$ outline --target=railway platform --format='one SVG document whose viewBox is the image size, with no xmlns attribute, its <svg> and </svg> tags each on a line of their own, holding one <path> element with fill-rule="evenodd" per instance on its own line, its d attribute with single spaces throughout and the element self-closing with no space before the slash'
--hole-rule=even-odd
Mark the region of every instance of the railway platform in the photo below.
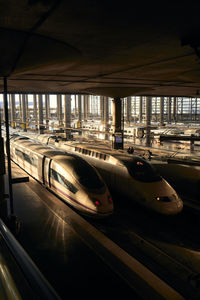
<svg viewBox="0 0 200 300">
<path fill-rule="evenodd" d="M 111 296 L 114 297 L 123 294 L 125 298 L 133 297 L 135 299 L 142 299 L 149 295 L 155 299 L 162 299 L 166 297 L 172 299 L 183 299 L 183 297 L 122 249 L 95 228 L 85 219 L 37 182 L 30 177 L 28 182 L 13 184 L 14 212 L 20 222 L 21 226 L 17 239 L 50 284 L 62 299 L 66 299 L 69 294 L 76 298 L 81 295 L 92 299 L 95 294 L 98 298 Z M 27 176 L 27 174 L 12 162 L 12 177 L 19 177 Z M 6 189 L 8 188 L 6 178 Z"/>
</svg>

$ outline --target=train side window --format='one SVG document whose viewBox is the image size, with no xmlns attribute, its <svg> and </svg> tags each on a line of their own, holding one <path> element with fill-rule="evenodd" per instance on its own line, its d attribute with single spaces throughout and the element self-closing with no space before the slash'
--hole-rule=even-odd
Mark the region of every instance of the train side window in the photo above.
<svg viewBox="0 0 200 300">
<path fill-rule="evenodd" d="M 32 164 L 32 160 L 30 156 L 28 154 L 24 153 L 23 152 L 24 160 L 30 164 Z"/>
<path fill-rule="evenodd" d="M 100 154 L 100 159 L 106 160 L 106 155 L 104 154 Z"/>
<path fill-rule="evenodd" d="M 38 158 L 36 157 L 32 157 L 32 165 L 36 167 L 38 166 Z"/>
<path fill-rule="evenodd" d="M 15 149 L 15 154 L 21 159 L 25 158 L 23 156 L 23 152 L 21 150 L 17 149 Z"/>
</svg>

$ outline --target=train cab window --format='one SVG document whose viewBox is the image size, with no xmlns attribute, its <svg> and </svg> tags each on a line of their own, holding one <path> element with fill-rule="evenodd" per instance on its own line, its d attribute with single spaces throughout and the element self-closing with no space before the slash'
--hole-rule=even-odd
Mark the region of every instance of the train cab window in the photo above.
<svg viewBox="0 0 200 300">
<path fill-rule="evenodd" d="M 144 182 L 151 182 L 160 181 L 162 178 L 158 173 L 154 167 L 148 162 L 140 158 L 134 158 L 133 160 L 125 162 L 125 164 L 128 170 L 130 175 L 136 180 Z"/>
<path fill-rule="evenodd" d="M 58 182 L 63 186 L 73 193 L 75 194 L 78 190 L 74 185 L 70 182 L 62 175 L 57 172 L 53 169 L 51 169 L 51 178 Z"/>
<path fill-rule="evenodd" d="M 84 160 L 77 157 L 76 162 L 73 167 L 73 174 L 80 184 L 86 188 L 91 189 L 101 189 L 105 186 L 103 182 L 98 175 L 95 169 Z"/>
</svg>

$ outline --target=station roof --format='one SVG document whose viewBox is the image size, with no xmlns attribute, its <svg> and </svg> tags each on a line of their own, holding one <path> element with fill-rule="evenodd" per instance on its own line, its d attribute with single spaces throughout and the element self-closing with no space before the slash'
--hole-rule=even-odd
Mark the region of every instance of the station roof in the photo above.
<svg viewBox="0 0 200 300">
<path fill-rule="evenodd" d="M 56 0 L 0 0 L 1 13 L 0 18 L 0 77 L 8 77 L 8 93 L 40 93 L 93 94 L 114 97 L 124 97 L 137 95 L 156 96 L 181 96 L 198 97 L 200 93 L 200 23 L 199 12 L 200 4 L 192 4 L 192 1 L 184 3 L 174 1 L 170 3 L 161 1 L 155 6 L 151 0 L 147 6 L 145 1 L 137 1 L 89 0 L 60 1 Z M 0 80 L 0 92 L 3 92 L 3 80 Z"/>
</svg>

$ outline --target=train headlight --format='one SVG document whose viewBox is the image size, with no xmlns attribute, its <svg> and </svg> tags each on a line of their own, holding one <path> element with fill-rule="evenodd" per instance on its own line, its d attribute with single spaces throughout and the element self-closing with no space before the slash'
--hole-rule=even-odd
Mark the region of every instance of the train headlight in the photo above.
<svg viewBox="0 0 200 300">
<path fill-rule="evenodd" d="M 112 198 L 111 196 L 108 196 L 108 201 L 111 205 L 113 203 Z"/>
<path fill-rule="evenodd" d="M 92 199 L 94 203 L 97 207 L 101 206 L 101 201 L 97 199 L 94 198 Z"/>
<path fill-rule="evenodd" d="M 156 199 L 155 200 L 162 202 L 171 202 L 171 199 L 167 196 L 158 196 L 154 198 Z"/>
</svg>

